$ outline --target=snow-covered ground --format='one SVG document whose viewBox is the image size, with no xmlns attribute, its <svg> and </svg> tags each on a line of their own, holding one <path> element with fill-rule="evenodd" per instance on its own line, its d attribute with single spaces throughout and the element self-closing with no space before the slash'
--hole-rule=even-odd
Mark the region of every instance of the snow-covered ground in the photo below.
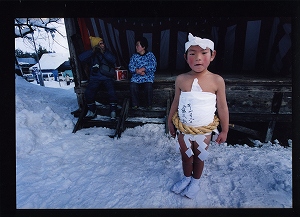
<svg viewBox="0 0 300 217">
<path fill-rule="evenodd" d="M 182 178 L 182 171 L 180 154 L 176 149 L 176 140 L 168 137 L 164 132 L 164 124 L 149 124 L 139 127 L 126 129 L 119 140 L 108 137 L 115 131 L 107 128 L 88 128 L 72 133 L 73 128 L 77 120 L 70 112 L 78 108 L 73 82 L 69 87 L 63 82 L 45 82 L 45 88 L 34 83 L 30 83 L 17 76 L 15 80 L 16 89 L 16 209 L 119 209 L 191 208 L 292 208 L 292 140 L 289 147 L 280 146 L 277 141 L 262 143 L 256 141 L 258 147 L 252 147 L 242 144 L 211 144 L 209 148 L 210 155 L 206 161 L 200 184 L 201 190 L 196 199 L 189 199 L 175 194 L 170 191 L 170 187 L 177 181 Z"/>
</svg>

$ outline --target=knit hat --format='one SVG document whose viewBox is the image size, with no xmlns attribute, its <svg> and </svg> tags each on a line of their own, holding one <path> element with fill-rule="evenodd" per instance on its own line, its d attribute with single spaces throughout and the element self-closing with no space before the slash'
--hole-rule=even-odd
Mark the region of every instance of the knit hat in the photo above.
<svg viewBox="0 0 300 217">
<path fill-rule="evenodd" d="M 96 44 L 97 46 L 99 42 L 103 40 L 103 39 L 99 37 L 95 37 L 91 36 L 89 37 L 91 45 L 92 48 L 96 46 Z"/>
</svg>

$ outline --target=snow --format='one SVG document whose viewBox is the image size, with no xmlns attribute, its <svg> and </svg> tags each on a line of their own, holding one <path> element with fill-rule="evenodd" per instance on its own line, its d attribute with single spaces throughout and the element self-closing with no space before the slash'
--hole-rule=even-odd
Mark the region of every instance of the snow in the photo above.
<svg viewBox="0 0 300 217">
<path fill-rule="evenodd" d="M 56 69 L 62 64 L 66 61 L 68 61 L 70 55 L 66 53 L 44 53 L 41 57 L 39 61 L 39 63 L 37 63 L 29 68 L 30 69 L 32 70 L 35 67 L 37 67 L 39 70 L 40 66 L 42 70 Z"/>
<path fill-rule="evenodd" d="M 210 154 L 205 163 L 205 167 L 200 182 L 201 190 L 196 199 L 189 199 L 175 194 L 170 191 L 171 186 L 182 178 L 181 158 L 176 146 L 176 140 L 164 134 L 164 124 L 152 124 L 126 129 L 119 139 L 107 136 L 114 133 L 114 129 L 102 128 L 87 128 L 71 133 L 77 120 L 70 112 L 78 108 L 76 96 L 73 88 L 75 83 L 68 86 L 63 82 L 45 81 L 45 87 L 26 81 L 22 78 L 17 76 L 15 80 L 16 89 L 16 209 L 135 209 L 182 208 L 292 208 L 292 140 L 289 147 L 282 147 L 277 140 L 269 143 L 263 143 L 256 141 L 257 146 L 252 147 L 242 144 L 211 144 L 208 150 Z"/>
</svg>

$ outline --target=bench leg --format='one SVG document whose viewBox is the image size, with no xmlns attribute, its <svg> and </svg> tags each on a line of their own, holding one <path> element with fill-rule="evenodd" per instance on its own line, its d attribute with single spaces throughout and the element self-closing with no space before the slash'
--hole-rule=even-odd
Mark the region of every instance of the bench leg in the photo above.
<svg viewBox="0 0 300 217">
<path fill-rule="evenodd" d="M 168 134 L 169 132 L 168 121 L 169 111 L 170 113 L 171 100 L 169 99 L 167 99 L 166 111 L 165 124 L 165 134 Z"/>
<path fill-rule="evenodd" d="M 82 110 L 78 118 L 77 122 L 74 127 L 72 133 L 76 133 L 76 131 L 82 129 L 82 127 L 85 115 L 86 115 L 88 109 L 87 106 L 84 106 L 82 109 Z"/>
<path fill-rule="evenodd" d="M 274 113 L 278 114 L 279 111 L 282 103 L 283 93 L 281 92 L 275 92 L 273 96 L 272 103 L 272 105 L 271 112 Z M 275 126 L 276 121 L 274 119 L 269 122 L 269 123 L 266 135 L 265 142 L 271 141 L 272 139 Z"/>
<path fill-rule="evenodd" d="M 117 122 L 116 129 L 114 137 L 117 136 L 117 138 L 120 138 L 121 137 L 121 133 L 125 130 L 125 122 L 127 118 L 128 114 L 129 104 L 129 99 L 127 98 L 126 97 L 123 101 L 121 112 Z"/>
<path fill-rule="evenodd" d="M 276 121 L 275 120 L 271 120 L 273 121 L 270 121 L 268 127 L 265 139 L 265 142 L 271 141 L 272 139 L 275 126 Z"/>
</svg>

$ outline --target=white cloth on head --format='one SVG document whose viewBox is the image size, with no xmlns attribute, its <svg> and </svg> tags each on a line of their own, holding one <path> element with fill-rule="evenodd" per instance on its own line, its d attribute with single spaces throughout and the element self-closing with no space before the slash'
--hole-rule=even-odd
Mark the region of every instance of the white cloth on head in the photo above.
<svg viewBox="0 0 300 217">
<path fill-rule="evenodd" d="M 209 48 L 213 51 L 214 49 L 214 42 L 213 42 L 210 40 L 205 38 L 201 39 L 203 38 L 193 36 L 190 32 L 188 36 L 188 40 L 185 44 L 185 51 L 187 51 L 187 49 L 191 46 L 195 45 L 199 46 L 204 49 Z"/>
</svg>

